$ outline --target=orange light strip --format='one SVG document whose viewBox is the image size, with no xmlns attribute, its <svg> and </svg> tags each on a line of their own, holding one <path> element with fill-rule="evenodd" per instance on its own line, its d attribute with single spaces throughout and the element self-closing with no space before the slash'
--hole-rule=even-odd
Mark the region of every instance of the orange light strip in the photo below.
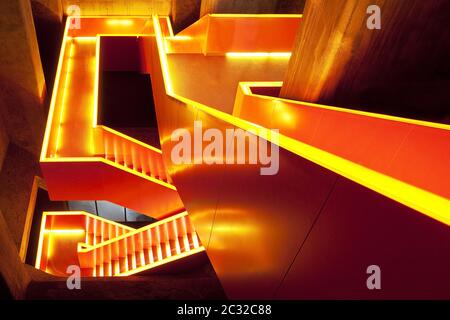
<svg viewBox="0 0 450 320">
<path fill-rule="evenodd" d="M 138 229 L 134 229 L 134 230 L 130 232 L 102 242 L 88 247 L 84 244 L 80 243 L 78 246 L 78 251 L 83 253 L 111 244 L 115 242 L 135 235 L 150 229 L 152 229 L 183 217 L 188 215 L 187 210 L 178 214 L 172 216 L 163 220 L 161 220 L 146 226 Z"/>
<path fill-rule="evenodd" d="M 150 176 L 144 174 L 140 172 L 116 163 L 113 161 L 100 157 L 65 157 L 63 158 L 47 158 L 40 161 L 41 163 L 64 162 L 70 163 L 83 162 L 102 162 L 109 165 L 128 172 L 132 174 L 137 175 L 147 180 L 160 185 L 176 191 L 177 190 L 175 186 L 162 180 L 159 180 Z"/>
<path fill-rule="evenodd" d="M 116 276 L 129 276 L 143 271 L 152 269 L 161 265 L 163 265 L 195 254 L 202 252 L 206 250 L 203 246 L 198 247 L 187 252 L 183 252 L 183 253 L 168 257 L 164 259 L 158 261 L 151 264 L 145 265 L 119 274 Z"/>
<path fill-rule="evenodd" d="M 94 96 L 93 117 L 93 127 L 94 129 L 97 125 L 98 115 L 98 103 L 99 83 L 99 79 L 100 59 L 100 37 L 101 36 L 97 35 L 96 40 L 96 63 L 95 70 L 94 91 Z"/>
<path fill-rule="evenodd" d="M 162 151 L 159 149 L 145 143 L 139 140 L 135 139 L 120 132 L 110 128 L 102 125 L 98 125 L 98 127 L 102 128 L 102 129 L 111 133 L 124 139 L 136 144 L 140 145 L 157 153 L 162 154 Z"/>
<path fill-rule="evenodd" d="M 166 23 L 168 27 L 170 37 L 174 37 L 174 34 L 171 22 L 169 17 L 167 16 L 164 18 L 166 19 Z"/>
<path fill-rule="evenodd" d="M 101 217 L 96 215 L 91 214 L 87 212 L 81 211 L 64 211 L 52 212 L 46 211 L 42 213 L 41 224 L 39 234 L 38 246 L 37 251 L 35 265 L 36 269 L 41 269 L 41 263 L 43 252 L 43 244 L 45 235 L 78 236 L 84 234 L 87 230 L 79 229 L 46 229 L 46 222 L 48 216 L 68 216 L 83 215 L 89 218 L 94 219 L 94 223 L 100 222 L 107 223 L 120 228 L 126 232 L 122 235 L 126 235 L 130 232 L 136 231 L 136 229 Z M 86 244 L 82 244 L 87 248 L 93 247 Z M 47 251 L 50 251 L 49 247 Z"/>
<path fill-rule="evenodd" d="M 130 26 L 134 24 L 133 20 L 129 19 L 109 19 L 105 22 L 109 25 L 118 26 Z"/>
<path fill-rule="evenodd" d="M 54 113 L 56 101 L 57 93 L 58 93 L 59 83 L 61 75 L 62 66 L 65 54 L 65 49 L 67 40 L 67 36 L 71 19 L 71 17 L 67 17 L 66 21 L 60 53 L 55 77 L 55 81 L 53 89 L 47 121 L 43 142 L 43 146 L 41 152 L 40 159 L 42 160 L 46 158 L 48 147 L 51 129 Z"/>
<path fill-rule="evenodd" d="M 66 235 L 76 235 L 78 236 L 85 233 L 85 230 L 83 229 L 45 229 L 44 232 L 44 234 Z"/>
<path fill-rule="evenodd" d="M 226 51 L 225 56 L 229 58 L 290 58 L 291 56 L 291 52 L 227 52 Z"/>
<path fill-rule="evenodd" d="M 93 42 L 97 40 L 97 37 L 95 36 L 79 36 L 73 37 L 69 36 L 65 39 L 70 40 L 74 40 L 82 42 Z"/>
<path fill-rule="evenodd" d="M 43 243 L 45 234 L 44 232 L 46 224 L 46 214 L 45 212 L 42 214 L 41 223 L 39 235 L 38 246 L 36 256 L 35 268 L 40 269 L 41 267 L 41 260 L 43 247 Z"/>
<path fill-rule="evenodd" d="M 72 68 L 74 45 L 72 41 L 70 44 L 69 56 L 67 60 L 67 65 L 65 74 L 65 78 L 63 92 L 62 102 L 60 106 L 60 111 L 59 116 L 58 127 L 56 137 L 55 152 L 54 156 L 57 157 L 58 151 L 60 146 L 61 136 L 61 129 L 63 120 L 63 116 L 67 97 L 69 81 L 71 75 L 72 69 Z"/>
</svg>

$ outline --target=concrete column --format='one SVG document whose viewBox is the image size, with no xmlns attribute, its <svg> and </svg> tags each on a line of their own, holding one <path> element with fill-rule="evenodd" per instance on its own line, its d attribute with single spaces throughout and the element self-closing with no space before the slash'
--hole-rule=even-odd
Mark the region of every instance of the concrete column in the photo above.
<svg viewBox="0 0 450 320">
<path fill-rule="evenodd" d="M 8 288 L 10 296 L 15 299 L 21 299 L 25 298 L 26 290 L 30 281 L 30 277 L 24 265 L 20 260 L 18 253 L 18 250 L 13 240 L 6 222 L 1 211 L 0 212 L 0 257 L 1 255 L 0 264 L 0 276 L 3 280 Z"/>
<path fill-rule="evenodd" d="M 200 16 L 210 13 L 238 13 L 259 14 L 282 13 L 301 13 L 305 2 L 305 0 L 244 0 L 246 1 L 238 0 L 202 0 Z"/>
<path fill-rule="evenodd" d="M 39 154 L 45 120 L 43 103 L 46 92 L 44 76 L 41 63 L 30 4 L 30 0 L 17 0 L 15 1 L 0 1 L 0 44 L 0 98 L 0 110 L 10 141 L 37 155 Z"/>
<path fill-rule="evenodd" d="M 244 1 L 234 0 L 202 0 L 201 15 L 209 13 L 275 13 L 277 6 L 277 0 L 248 0 Z"/>
<path fill-rule="evenodd" d="M 3 163 L 7 150 L 9 142 L 9 138 L 4 123 L 2 116 L 0 114 L 0 173 L 2 168 Z"/>
<path fill-rule="evenodd" d="M 292 55 L 281 92 L 282 97 L 299 100 L 335 105 L 436 121 L 450 121 L 448 107 L 450 99 L 447 93 L 450 82 L 448 75 L 450 70 L 450 24 L 450 2 L 443 0 L 429 1 L 413 0 L 307 0 L 304 16 L 294 47 Z M 376 5 L 380 8 L 381 29 L 369 29 L 367 25 L 368 18 L 374 17 L 374 11 L 367 12 L 369 5 Z"/>
<path fill-rule="evenodd" d="M 44 7 L 52 13 L 59 21 L 60 22 L 62 22 L 63 14 L 64 14 L 63 9 L 62 0 L 31 0 L 32 4 L 35 8 Z"/>
</svg>

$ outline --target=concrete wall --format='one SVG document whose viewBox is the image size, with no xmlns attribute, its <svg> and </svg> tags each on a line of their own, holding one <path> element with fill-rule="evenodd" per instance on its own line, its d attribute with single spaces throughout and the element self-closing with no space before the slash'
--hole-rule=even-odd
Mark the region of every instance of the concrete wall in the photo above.
<svg viewBox="0 0 450 320">
<path fill-rule="evenodd" d="M 4 125 L 4 122 L 0 113 L 0 173 L 2 168 L 3 162 L 5 157 L 9 142 L 9 137 L 8 137 L 6 129 Z"/>
<path fill-rule="evenodd" d="M 301 27 L 299 31 L 281 92 L 282 97 L 298 100 L 346 107 L 419 119 L 450 123 L 450 97 L 447 92 L 450 85 L 450 63 L 448 57 L 450 53 L 450 26 L 447 22 L 450 18 L 450 2 L 446 0 L 426 1 L 414 0 L 308 0 L 306 5 Z M 378 5 L 381 11 L 381 29 L 369 29 L 366 24 L 369 16 L 366 12 L 369 5 Z"/>
<path fill-rule="evenodd" d="M 62 0 L 31 0 L 31 2 L 32 6 L 37 7 L 41 6 L 46 8 L 51 11 L 54 15 L 58 17 L 61 22 L 63 14 L 63 9 Z"/>
<path fill-rule="evenodd" d="M 238 0 L 202 0 L 201 12 L 201 16 L 208 13 L 241 13 L 258 14 L 281 13 L 301 13 L 303 9 L 306 0 L 244 0 L 246 1 Z"/>
<path fill-rule="evenodd" d="M 25 297 L 25 292 L 30 280 L 29 276 L 25 267 L 20 260 L 17 247 L 13 241 L 9 229 L 1 211 L 0 212 L 0 278 L 1 276 L 9 289 L 11 296 L 16 299 L 21 299 Z"/>
<path fill-rule="evenodd" d="M 46 92 L 45 83 L 35 31 L 31 9 L 30 0 L 21 0 L 17 1 L 0 1 L 0 44 L 0 100 L 0 111 L 11 142 L 16 144 L 36 155 L 39 154 L 44 125 L 44 112 L 43 103 Z"/>
<path fill-rule="evenodd" d="M 172 2 L 171 0 L 132 0 L 134 1 L 126 0 L 98 0 L 94 1 L 90 0 L 62 0 L 64 12 L 67 12 L 70 5 L 76 5 L 80 7 L 81 11 L 81 15 L 150 15 L 154 13 L 162 15 L 170 15 Z"/>
</svg>

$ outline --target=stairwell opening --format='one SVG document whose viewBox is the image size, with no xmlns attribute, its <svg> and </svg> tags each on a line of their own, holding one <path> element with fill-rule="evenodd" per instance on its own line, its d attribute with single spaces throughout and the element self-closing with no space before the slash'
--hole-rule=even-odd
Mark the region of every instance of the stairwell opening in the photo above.
<svg viewBox="0 0 450 320">
<path fill-rule="evenodd" d="M 145 47 L 148 37 L 142 36 L 104 36 L 100 37 L 98 115 L 98 123 L 104 125 L 160 149 L 160 144 L 151 81 L 151 67 L 146 63 L 145 54 Z"/>
</svg>

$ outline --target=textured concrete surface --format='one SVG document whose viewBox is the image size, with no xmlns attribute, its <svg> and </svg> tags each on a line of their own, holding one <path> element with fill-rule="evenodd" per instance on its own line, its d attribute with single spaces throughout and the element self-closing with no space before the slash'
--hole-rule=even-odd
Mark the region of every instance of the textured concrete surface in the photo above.
<svg viewBox="0 0 450 320">
<path fill-rule="evenodd" d="M 10 142 L 0 175 L 0 206 L 11 234 L 13 243 L 19 248 L 23 232 L 29 198 L 33 181 L 34 175 L 40 175 L 40 171 L 37 160 L 37 157 L 23 149 L 11 143 Z"/>
<path fill-rule="evenodd" d="M 61 21 L 63 16 L 63 11 L 62 0 L 31 0 L 31 3 L 33 7 L 33 11 L 34 11 L 34 7 L 44 7 L 48 10 L 51 11 L 54 16 L 58 17 L 59 21 Z"/>
<path fill-rule="evenodd" d="M 35 31 L 31 9 L 30 0 L 18 0 L 16 1 L 0 1 L 0 44 L 0 111 L 11 141 L 37 155 L 40 149 L 44 125 L 44 114 L 43 101 L 45 94 L 45 83 Z"/>
<path fill-rule="evenodd" d="M 4 159 L 5 158 L 9 142 L 9 138 L 5 127 L 3 119 L 0 113 L 0 172 L 1 172 Z"/>
<path fill-rule="evenodd" d="M 0 211 L 0 276 L 9 288 L 10 296 L 16 299 L 24 298 L 26 289 L 30 280 L 26 269 L 20 260 L 18 253 L 18 248 L 12 239 L 12 236 L 1 210 Z"/>
<path fill-rule="evenodd" d="M 238 13 L 259 14 L 282 13 L 301 13 L 305 4 L 305 0 L 247 0 L 243 1 L 241 0 L 202 0 L 201 9 L 201 16 L 202 16 L 208 13 Z"/>
<path fill-rule="evenodd" d="M 382 0 L 308 0 L 305 7 L 304 18 L 301 24 L 280 95 L 287 98 L 303 101 L 313 102 L 419 119 L 450 123 L 450 97 L 447 92 L 450 85 L 450 63 L 448 58 L 450 50 L 450 2 L 446 0 L 427 1 L 413 0 L 390 1 Z M 369 5 L 379 5 L 381 13 L 381 30 L 371 30 L 366 26 L 369 16 L 366 12 Z"/>
<path fill-rule="evenodd" d="M 173 28 L 175 34 L 187 27 L 196 21 L 200 17 L 200 12 L 201 0 L 173 0 L 172 5 L 172 11 L 171 13 Z"/>
<path fill-rule="evenodd" d="M 70 5 L 75 5 L 79 7 L 81 11 L 81 15 L 150 15 L 154 13 L 162 15 L 169 15 L 171 10 L 171 0 L 111 0 L 62 0 L 64 12 L 68 13 Z"/>
</svg>

